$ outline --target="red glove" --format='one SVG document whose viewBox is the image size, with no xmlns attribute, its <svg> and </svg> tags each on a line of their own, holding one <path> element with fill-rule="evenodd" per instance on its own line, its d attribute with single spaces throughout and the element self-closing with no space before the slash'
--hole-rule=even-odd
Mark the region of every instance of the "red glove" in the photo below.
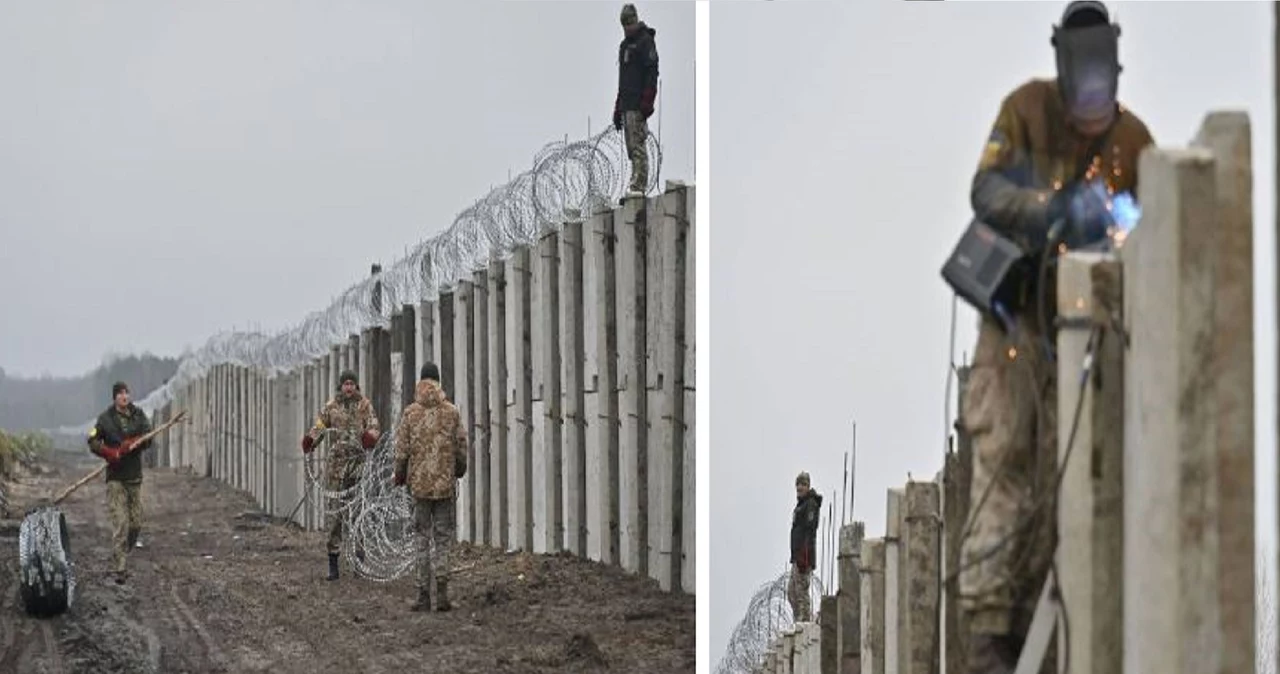
<svg viewBox="0 0 1280 674">
<path fill-rule="evenodd" d="M 126 454 L 132 451 L 134 447 L 135 441 L 132 439 L 125 439 L 121 444 L 119 448 L 120 455 Z"/>
<path fill-rule="evenodd" d="M 398 486 L 403 486 L 406 482 L 406 476 L 403 472 L 396 471 L 393 476 L 393 483 Z"/>
<path fill-rule="evenodd" d="M 119 461 L 123 453 L 122 448 L 118 447 L 104 446 L 101 451 L 100 456 L 109 464 L 114 465 Z"/>
<path fill-rule="evenodd" d="M 641 111 L 644 115 L 646 119 L 652 116 L 654 112 L 654 105 L 657 92 L 655 88 L 647 88 L 642 92 L 641 101 Z"/>
<path fill-rule="evenodd" d="M 302 450 L 304 454 L 308 454 L 312 452 L 314 448 L 314 438 L 308 434 L 303 436 L 301 443 Z"/>
<path fill-rule="evenodd" d="M 377 444 L 378 437 L 373 430 L 365 430 L 361 437 L 361 442 L 364 449 L 367 450 L 371 449 Z"/>
</svg>

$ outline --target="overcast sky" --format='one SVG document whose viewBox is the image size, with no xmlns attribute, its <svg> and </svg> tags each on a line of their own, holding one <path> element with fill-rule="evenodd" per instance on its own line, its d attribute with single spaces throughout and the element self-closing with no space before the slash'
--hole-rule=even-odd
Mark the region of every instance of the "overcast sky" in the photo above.
<svg viewBox="0 0 1280 674">
<path fill-rule="evenodd" d="M 96 366 L 107 351 L 144 351 L 172 356 L 232 326 L 275 330 L 293 325 L 368 274 L 371 261 L 393 262 L 407 247 L 446 228 L 457 213 L 513 174 L 526 170 L 546 142 L 584 137 L 610 123 L 616 83 L 616 47 L 622 35 L 616 2 L 428 2 L 314 3 L 297 0 L 249 3 L 118 0 L 108 4 L 80 1 L 54 3 L 5 3 L 0 11 L 0 204 L 1 366 L 12 375 L 77 375 Z M 641 2 L 640 15 L 655 28 L 662 61 L 662 94 L 652 124 L 665 145 L 662 178 L 693 180 L 694 6 L 686 2 Z"/>
<path fill-rule="evenodd" d="M 942 466 L 951 295 L 938 270 L 969 218 L 969 183 L 1003 95 L 1031 77 L 1054 75 L 1049 29 L 1066 3 L 915 3 L 892 1 L 716 3 L 712 6 L 711 171 L 713 176 L 711 268 L 711 618 L 713 662 L 718 660 L 757 586 L 785 569 L 794 475 L 811 470 L 817 489 L 829 495 L 839 487 L 842 453 L 849 450 L 852 420 L 857 419 L 859 447 L 855 513 L 873 537 L 884 533 L 886 489 L 917 479 L 931 479 Z M 1246 108 L 1252 115 L 1254 148 L 1258 433 L 1258 527 L 1275 540 L 1274 387 L 1272 8 L 1269 3 L 1141 3 L 1112 4 L 1122 25 L 1120 97 L 1146 121 L 1160 145 L 1186 145 L 1211 108 Z M 976 338 L 976 314 L 962 307 L 956 349 L 971 352 Z"/>
</svg>

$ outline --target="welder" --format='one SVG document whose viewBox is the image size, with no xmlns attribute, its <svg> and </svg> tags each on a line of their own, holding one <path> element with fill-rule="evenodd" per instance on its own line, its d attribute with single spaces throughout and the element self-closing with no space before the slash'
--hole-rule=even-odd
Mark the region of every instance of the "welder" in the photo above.
<svg viewBox="0 0 1280 674">
<path fill-rule="evenodd" d="M 1053 488 L 1057 457 L 1056 374 L 1049 350 L 1053 340 L 1052 315 L 1044 309 L 1057 303 L 1051 275 L 1028 274 L 1017 280 L 1005 322 L 986 311 L 982 319 L 958 427 L 972 439 L 973 455 L 969 531 L 962 545 L 959 576 L 960 604 L 969 621 L 967 673 L 1013 672 L 1054 551 L 1056 506 L 1044 504 L 1044 494 Z M 1119 28 L 1103 3 L 1093 0 L 1069 2 L 1050 40 L 1056 55 L 1057 79 L 1032 79 L 1004 98 L 972 181 L 971 199 L 976 218 L 1018 245 L 1033 259 L 1105 240 L 1116 228 L 1108 203 L 1115 195 L 1136 193 L 1139 154 L 1154 142 L 1144 122 L 1117 101 Z"/>
</svg>

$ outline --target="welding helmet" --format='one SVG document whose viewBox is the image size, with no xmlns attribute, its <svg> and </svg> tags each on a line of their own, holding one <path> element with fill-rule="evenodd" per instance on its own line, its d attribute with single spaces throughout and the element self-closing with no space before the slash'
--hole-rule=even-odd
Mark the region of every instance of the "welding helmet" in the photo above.
<svg viewBox="0 0 1280 674">
<path fill-rule="evenodd" d="M 1118 59 L 1119 25 L 1112 23 L 1106 6 L 1098 0 L 1073 0 L 1064 10 L 1060 24 L 1053 27 L 1051 42 L 1055 50 L 1059 90 L 1068 114 L 1072 121 L 1083 128 L 1106 128 L 1113 121 L 1118 109 L 1117 99 L 1118 79 L 1121 69 Z"/>
</svg>

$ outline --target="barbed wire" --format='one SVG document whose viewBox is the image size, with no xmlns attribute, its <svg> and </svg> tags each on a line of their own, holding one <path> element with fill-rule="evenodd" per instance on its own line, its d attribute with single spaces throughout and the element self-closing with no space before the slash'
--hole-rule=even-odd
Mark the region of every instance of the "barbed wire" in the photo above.
<svg viewBox="0 0 1280 674">
<path fill-rule="evenodd" d="M 743 618 L 734 629 L 724 655 L 716 667 L 715 674 L 755 674 L 769 648 L 782 633 L 794 626 L 794 618 L 787 596 L 787 586 L 790 579 L 790 569 L 777 577 L 761 585 L 754 595 Z M 815 608 L 820 606 L 821 598 L 825 593 L 819 574 L 813 573 L 810 582 L 810 603 Z"/>
<path fill-rule="evenodd" d="M 231 364 L 277 372 L 287 371 L 328 353 L 330 348 L 368 327 L 389 327 L 391 315 L 403 304 L 431 298 L 494 259 L 500 259 L 518 245 L 534 243 L 541 233 L 578 214 L 587 215 L 615 203 L 624 193 L 630 168 L 622 133 L 610 128 L 579 141 L 558 141 L 547 144 L 535 155 L 531 168 L 499 186 L 457 214 L 451 225 L 444 231 L 413 246 L 406 255 L 377 274 L 351 285 L 327 307 L 307 315 L 297 325 L 274 334 L 252 331 L 233 331 L 214 335 L 199 349 L 184 354 L 173 378 L 135 404 L 150 413 L 170 402 L 181 388 L 205 375 L 214 365 Z M 651 131 L 647 139 L 650 173 L 646 193 L 656 191 L 661 173 L 662 149 Z M 54 433 L 81 433 L 91 425 L 91 420 L 81 426 L 56 429 Z"/>
</svg>

